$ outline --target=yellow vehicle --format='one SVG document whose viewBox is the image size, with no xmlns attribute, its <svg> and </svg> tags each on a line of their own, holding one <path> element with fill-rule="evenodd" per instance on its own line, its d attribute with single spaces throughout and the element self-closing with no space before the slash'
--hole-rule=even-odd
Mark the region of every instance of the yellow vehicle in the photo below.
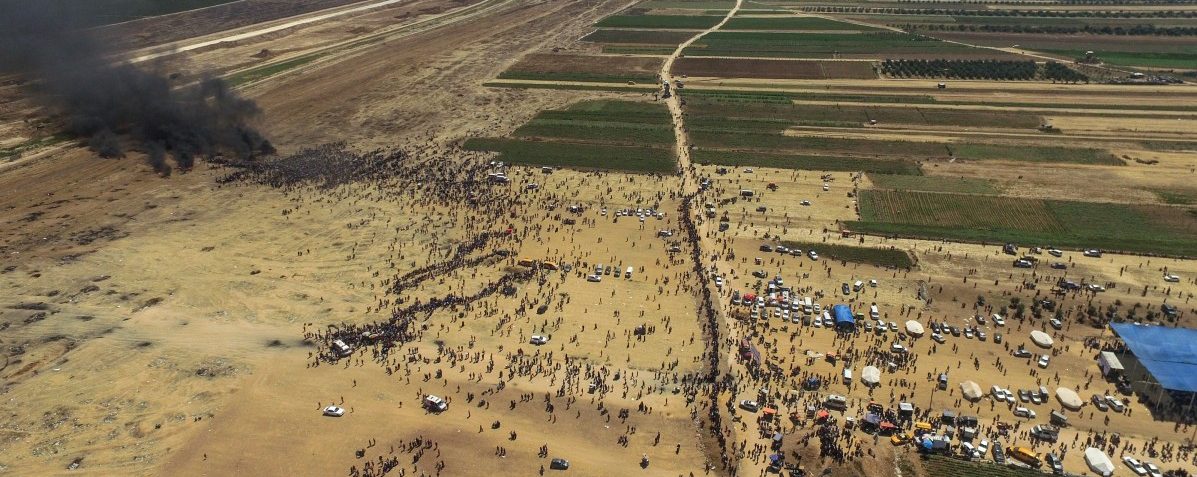
<svg viewBox="0 0 1197 477">
<path fill-rule="evenodd" d="M 931 424 L 927 422 L 916 422 L 914 425 L 914 431 L 916 435 L 924 433 L 930 432 L 934 429 Z"/>
<path fill-rule="evenodd" d="M 558 265 L 554 262 L 550 261 L 545 261 L 541 263 L 542 267 L 548 270 L 556 270 L 558 269 Z"/>
<path fill-rule="evenodd" d="M 530 267 L 534 266 L 536 262 L 532 259 L 528 258 L 521 258 L 517 263 L 519 266 Z"/>
<path fill-rule="evenodd" d="M 1033 467 L 1038 467 L 1042 464 L 1038 454 L 1029 448 L 1023 447 L 1007 447 L 1007 453 L 1010 457 Z"/>
<path fill-rule="evenodd" d="M 896 446 L 902 445 L 910 441 L 910 437 L 907 433 L 903 433 L 893 435 L 890 439 L 892 444 Z"/>
</svg>

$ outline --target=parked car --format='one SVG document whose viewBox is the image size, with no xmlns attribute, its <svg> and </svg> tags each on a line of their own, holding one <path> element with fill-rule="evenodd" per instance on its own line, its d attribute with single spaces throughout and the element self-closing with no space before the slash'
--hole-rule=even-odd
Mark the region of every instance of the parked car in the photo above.
<svg viewBox="0 0 1197 477">
<path fill-rule="evenodd" d="M 1124 456 L 1122 460 L 1126 466 L 1130 468 L 1133 473 L 1140 476 L 1144 476 L 1148 475 L 1147 469 L 1136 459 L 1128 455 L 1129 456 Z"/>
<path fill-rule="evenodd" d="M 548 343 L 549 339 L 547 336 L 533 335 L 530 340 L 530 343 L 534 345 L 543 345 Z"/>
<path fill-rule="evenodd" d="M 1053 318 L 1049 323 L 1054 329 L 1059 330 L 1063 328 L 1062 322 L 1058 319 Z"/>
<path fill-rule="evenodd" d="M 1013 356 L 1017 358 L 1028 358 L 1032 357 L 1032 353 L 1024 348 L 1019 348 L 1012 352 Z"/>
<path fill-rule="evenodd" d="M 1051 358 L 1047 355 L 1042 355 L 1039 359 L 1037 363 L 1038 367 L 1043 368 L 1047 368 L 1049 364 Z"/>
<path fill-rule="evenodd" d="M 1151 477 L 1163 477 L 1163 473 L 1159 467 L 1153 463 L 1147 462 L 1143 462 L 1143 464 L 1147 469 Z"/>
<path fill-rule="evenodd" d="M 1025 407 L 1019 406 L 1014 409 L 1013 414 L 1018 417 L 1033 419 L 1036 417 L 1036 412 L 1032 410 Z"/>
<path fill-rule="evenodd" d="M 342 408 L 334 405 L 330 405 L 323 409 L 323 415 L 331 417 L 342 417 L 346 411 Z"/>
<path fill-rule="evenodd" d="M 551 460 L 550 469 L 557 470 L 568 470 L 570 465 L 568 460 L 560 458 L 555 458 Z"/>
<path fill-rule="evenodd" d="M 1103 396 L 1099 395 L 1092 395 L 1091 401 L 1097 409 L 1103 412 L 1108 411 L 1109 407 L 1105 400 Z"/>
<path fill-rule="evenodd" d="M 1061 262 L 1052 262 L 1049 266 L 1053 269 L 1067 269 L 1068 267 L 1069 266 L 1065 263 Z"/>
<path fill-rule="evenodd" d="M 1125 404 L 1121 401 L 1113 396 L 1108 395 L 1104 397 L 1106 401 L 1109 404 L 1110 408 L 1117 412 L 1122 412 L 1125 408 Z"/>
<path fill-rule="evenodd" d="M 739 404 L 739 408 L 752 412 L 757 412 L 759 409 L 759 405 L 756 401 L 748 400 L 742 400 Z"/>
<path fill-rule="evenodd" d="M 1058 475 L 1063 474 L 1063 467 L 1061 459 L 1057 455 L 1053 453 L 1048 453 L 1046 457 L 1046 461 L 1054 474 Z"/>
</svg>

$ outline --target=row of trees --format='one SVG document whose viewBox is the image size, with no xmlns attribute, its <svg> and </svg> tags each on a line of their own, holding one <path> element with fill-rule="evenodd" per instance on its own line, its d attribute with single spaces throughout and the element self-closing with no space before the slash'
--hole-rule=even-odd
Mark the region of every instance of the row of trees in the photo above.
<svg viewBox="0 0 1197 477">
<path fill-rule="evenodd" d="M 1054 3 L 1065 5 L 1190 5 L 1197 4 L 1197 0 L 1056 0 Z M 1001 5 L 1026 5 L 1027 2 L 1020 0 L 944 0 L 940 1 L 930 0 L 897 0 L 896 3 L 915 3 L 923 5 L 940 3 L 951 4 Z"/>
<path fill-rule="evenodd" d="M 1127 36 L 1197 36 L 1197 27 L 1158 27 L 1151 25 L 1137 25 L 1129 27 L 1085 25 L 1081 26 L 1016 25 L 979 25 L 957 24 L 889 24 L 889 26 L 909 31 L 919 30 L 926 31 L 971 32 L 1054 34 L 1081 34 Z"/>
<path fill-rule="evenodd" d="M 890 77 L 917 78 L 982 79 L 989 80 L 1033 80 L 1038 79 L 1070 83 L 1087 82 L 1089 77 L 1060 63 L 1050 61 L 1042 65 L 1034 61 L 988 60 L 957 60 L 887 59 L 880 64 L 880 72 Z"/>
<path fill-rule="evenodd" d="M 1197 18 L 1197 10 L 1103 10 L 1099 11 L 1089 10 L 1000 10 L 978 9 L 916 8 L 898 8 L 843 6 L 806 6 L 798 8 L 802 12 L 864 14 L 919 15 L 935 15 L 985 17 L 1034 17 L 1057 18 Z"/>
</svg>

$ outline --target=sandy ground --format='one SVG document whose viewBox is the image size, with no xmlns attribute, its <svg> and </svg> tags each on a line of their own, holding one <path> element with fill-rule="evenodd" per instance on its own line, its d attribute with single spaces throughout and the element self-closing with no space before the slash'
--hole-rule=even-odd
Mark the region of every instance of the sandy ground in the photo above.
<svg viewBox="0 0 1197 477">
<path fill-rule="evenodd" d="M 820 458 L 816 427 L 800 410 L 830 392 L 847 396 L 851 405 L 836 421 L 859 414 L 870 398 L 888 405 L 905 400 L 932 414 L 947 407 L 979 416 L 990 439 L 1000 436 L 994 422 L 1019 424 L 999 439 L 1006 445 L 1031 445 L 1024 432 L 1058 405 L 1029 405 L 1040 417 L 1023 421 L 987 397 L 973 404 L 959 399 L 961 380 L 1018 389 L 1076 387 L 1084 397 L 1115 392 L 1099 378 L 1085 339 L 1109 336 L 1078 318 L 1086 306 L 1178 304 L 1192 327 L 1197 261 L 1113 255 L 1094 260 L 1067 252 L 1068 270 L 1015 270 L 997 247 L 869 237 L 839 238 L 838 223 L 856 218 L 852 193 L 868 179 L 836 172 L 823 192 L 821 172 L 758 169 L 721 175 L 683 160 L 681 178 L 507 168 L 512 183 L 494 193 L 515 205 L 504 215 L 430 202 L 421 185 L 403 181 L 283 190 L 242 183 L 216 185 L 230 171 L 207 166 L 162 180 L 134 158 L 103 162 L 67 142 L 0 168 L 0 338 L 4 400 L 0 408 L 0 473 L 15 475 L 98 475 L 381 475 L 384 462 L 393 475 L 535 475 L 555 456 L 571 460 L 570 475 L 698 475 L 725 455 L 744 476 L 765 469 L 768 444 L 752 413 L 734 410 L 740 399 L 770 398 L 781 405 L 771 429 L 783 432 L 785 460 L 834 475 L 890 475 L 908 452 L 855 430 L 835 441 L 853 458 L 843 464 Z M 467 4 L 421 0 L 189 54 L 162 64 L 171 71 L 235 71 L 322 51 L 323 59 L 244 89 L 265 111 L 264 129 L 284 153 L 333 140 L 358 148 L 441 148 L 445 161 L 485 160 L 442 148 L 465 137 L 505 135 L 541 110 L 619 94 L 481 87 L 527 53 L 571 48 L 594 22 L 631 2 L 495 1 L 484 14 L 448 16 Z M 1108 285 L 1102 294 L 1077 293 L 1057 299 L 1067 314 L 1061 331 L 1033 318 L 977 325 L 991 336 L 986 342 L 951 336 L 945 344 L 867 332 L 845 337 L 771 316 L 751 321 L 747 307 L 729 304 L 731 292 L 755 287 L 757 270 L 780 276 L 825 307 L 843 302 L 862 312 L 875 302 L 885 321 L 962 324 L 1042 297 L 1059 276 Z M 1191 187 L 1192 154 L 1125 149 L 1118 152 L 1160 161 L 1123 167 L 1054 167 L 1050 175 L 1006 164 L 954 163 L 928 166 L 931 175 L 995 178 L 1016 195 L 1157 202 L 1148 186 Z M 927 81 L 736 81 L 721 87 L 848 93 L 929 94 L 948 99 L 1183 105 L 1197 94 L 1192 88 L 953 82 L 948 91 L 930 91 Z M 469 294 L 523 268 L 515 261 L 524 257 L 571 265 L 571 271 L 539 270 L 507 292 L 415 317 L 420 337 L 382 357 L 371 347 L 335 362 L 317 360 L 325 330 L 383 322 L 395 307 L 450 294 Z M 1090 433 L 1116 428 L 1138 457 L 1153 438 L 1159 451 L 1193 430 L 1153 419 L 1143 405 L 1131 399 L 1128 413 L 1077 411 L 1060 441 L 1070 471 L 1083 471 L 1079 450 Z M 729 452 L 722 456 L 710 434 L 708 386 L 692 380 L 710 371 L 698 296 L 708 273 L 726 278 L 716 296 L 722 318 L 721 369 L 733 378 L 714 401 L 728 421 Z M 759 252 L 768 238 L 894 247 L 912 252 L 919 266 L 909 271 Z M 428 277 L 397 295 L 388 290 L 405 273 L 442 262 L 478 231 L 503 231 L 513 231 L 470 257 L 501 248 L 513 253 Z M 1186 126 L 1155 118 L 1129 122 L 1060 114 L 1056 125 L 1085 134 L 1129 137 L 1146 128 L 1161 136 L 1184 135 Z M 681 215 L 709 201 L 728 216 L 729 231 L 718 232 L 716 219 L 699 222 L 701 275 L 680 235 Z M 19 142 L 36 130 L 37 111 L 18 100 L 3 103 L 0 145 Z M 876 389 L 842 382 L 843 360 L 806 359 L 806 352 L 848 355 L 857 374 L 867 362 L 887 367 Z M 1009 354 L 1036 328 L 1057 339 L 1047 369 Z M 749 339 L 781 374 L 754 380 L 733 356 L 739 339 Z M 709 175 L 714 187 L 686 211 L 680 197 Z M 908 346 L 913 365 L 887 369 L 894 340 Z M 437 415 L 419 407 L 427 393 L 447 398 L 450 409 Z M 586 281 L 596 264 L 634 274 Z M 663 217 L 616 217 L 618 208 L 662 210 Z M 809 376 L 822 376 L 826 386 L 787 398 Z M 839 284 L 871 279 L 879 285 L 843 296 Z M 1182 459 L 1151 458 L 1167 468 L 1197 469 Z M 933 391 L 933 375 L 949 373 L 948 391 Z M 330 403 L 346 408 L 342 418 L 320 416 Z M 446 14 L 434 30 L 411 25 Z M 759 191 L 753 200 L 734 199 L 741 187 Z M 380 40 L 371 46 L 345 46 L 366 35 Z M 1164 270 L 1182 276 L 1180 284 L 1162 282 Z M 533 334 L 551 338 L 543 347 L 528 343 Z"/>
</svg>

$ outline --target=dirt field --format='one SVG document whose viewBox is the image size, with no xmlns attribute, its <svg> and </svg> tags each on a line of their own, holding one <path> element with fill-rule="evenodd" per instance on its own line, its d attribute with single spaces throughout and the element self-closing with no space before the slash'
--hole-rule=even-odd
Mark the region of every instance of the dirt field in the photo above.
<svg viewBox="0 0 1197 477">
<path fill-rule="evenodd" d="M 534 79 L 593 80 L 601 81 L 608 80 L 619 82 L 628 79 L 643 82 L 655 82 L 655 73 L 659 70 L 661 60 L 656 58 L 559 54 L 533 54 L 525 57 L 505 71 L 501 77 L 507 79 Z"/>
<path fill-rule="evenodd" d="M 677 68 L 680 73 L 697 77 L 746 78 L 809 79 L 828 79 L 847 78 L 864 79 L 877 77 L 871 66 L 868 62 L 845 62 L 793 60 L 745 59 L 688 57 L 680 59 L 677 63 Z"/>
</svg>

